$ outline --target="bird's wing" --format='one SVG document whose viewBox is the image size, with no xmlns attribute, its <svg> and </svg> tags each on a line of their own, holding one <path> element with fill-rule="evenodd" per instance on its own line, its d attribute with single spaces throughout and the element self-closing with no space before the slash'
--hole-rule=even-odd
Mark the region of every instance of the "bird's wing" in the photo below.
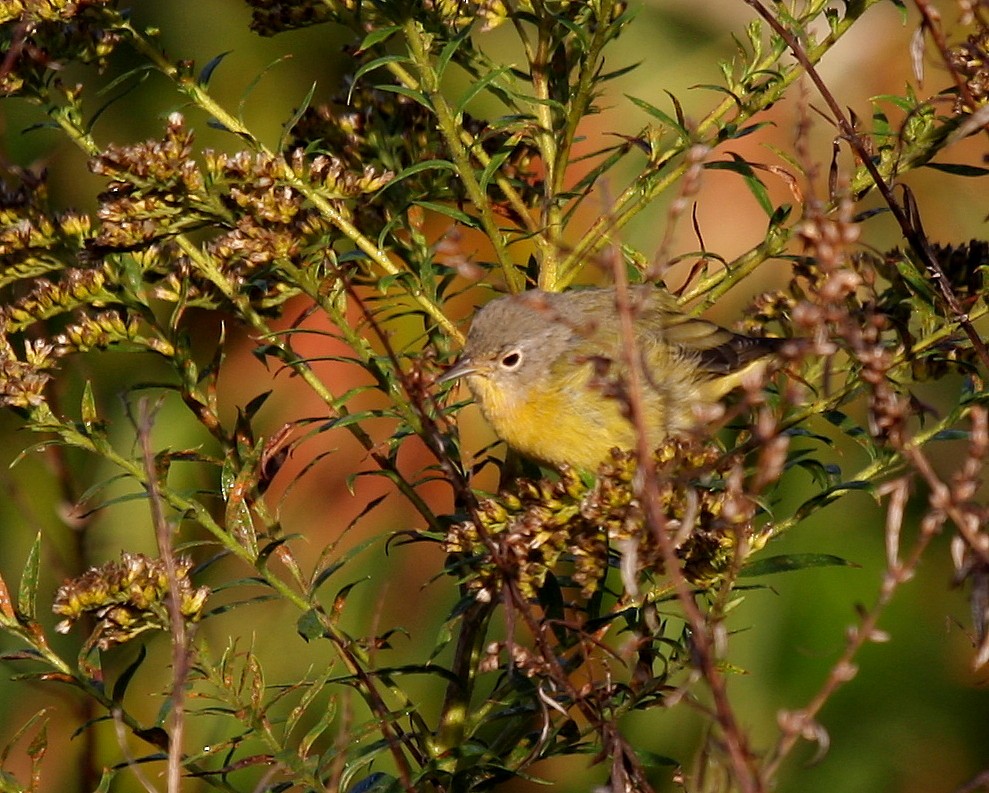
<svg viewBox="0 0 989 793">
<path fill-rule="evenodd" d="M 657 304 L 653 303 L 640 317 L 637 330 L 641 334 L 654 339 L 656 343 L 664 343 L 697 361 L 698 368 L 713 375 L 727 374 L 742 369 L 751 362 L 777 351 L 785 339 L 771 339 L 740 335 L 707 320 L 688 316 L 673 308 L 670 301 L 664 300 Z"/>
</svg>

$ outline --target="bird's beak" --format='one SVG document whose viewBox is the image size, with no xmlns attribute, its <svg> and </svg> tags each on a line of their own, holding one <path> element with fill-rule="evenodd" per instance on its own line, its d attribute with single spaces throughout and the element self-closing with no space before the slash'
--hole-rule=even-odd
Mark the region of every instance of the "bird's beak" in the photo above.
<svg viewBox="0 0 989 793">
<path fill-rule="evenodd" d="M 450 369 L 437 379 L 436 383 L 443 383 L 453 381 L 465 376 L 479 372 L 480 368 L 468 357 L 460 357 Z"/>
</svg>

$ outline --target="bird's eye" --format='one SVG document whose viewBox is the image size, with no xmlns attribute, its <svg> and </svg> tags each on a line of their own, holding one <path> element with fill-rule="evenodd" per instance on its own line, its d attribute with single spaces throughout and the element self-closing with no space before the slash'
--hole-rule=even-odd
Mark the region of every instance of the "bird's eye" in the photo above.
<svg viewBox="0 0 989 793">
<path fill-rule="evenodd" d="M 522 353 L 518 350 L 513 350 L 502 357 L 500 362 L 502 367 L 509 370 L 513 370 L 519 366 L 522 360 Z"/>
</svg>

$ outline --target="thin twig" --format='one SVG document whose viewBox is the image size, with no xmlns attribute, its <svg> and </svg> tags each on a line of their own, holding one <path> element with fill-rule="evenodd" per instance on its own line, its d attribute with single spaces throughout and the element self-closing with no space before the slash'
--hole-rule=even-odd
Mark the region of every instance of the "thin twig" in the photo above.
<svg viewBox="0 0 989 793">
<path fill-rule="evenodd" d="M 656 540 L 662 554 L 665 568 L 692 633 L 691 639 L 697 666 L 704 678 L 712 695 L 716 717 L 722 731 L 736 781 L 742 793 L 760 793 L 763 788 L 753 766 L 753 759 L 745 736 L 737 722 L 728 698 L 724 679 L 717 667 L 712 629 L 695 602 L 692 588 L 683 575 L 682 565 L 666 526 L 667 521 L 660 504 L 655 463 L 647 432 L 647 419 L 644 398 L 645 376 L 635 337 L 634 314 L 636 307 L 631 303 L 629 286 L 624 269 L 617 265 L 614 269 L 617 308 L 622 340 L 621 351 L 625 367 L 628 404 L 632 424 L 638 429 L 636 454 L 638 463 L 636 486 L 645 513 L 646 523 Z"/>
<path fill-rule="evenodd" d="M 138 404 L 137 433 L 146 479 L 146 486 L 159 556 L 164 561 L 169 588 L 167 602 L 169 616 L 172 652 L 171 731 L 168 753 L 167 793 L 180 793 L 183 755 L 185 719 L 185 688 L 190 666 L 190 653 L 185 619 L 182 613 L 180 588 L 173 546 L 173 530 L 165 515 L 164 503 L 160 491 L 159 475 L 151 442 L 151 434 L 157 409 L 150 406 L 148 399 L 142 398 Z"/>
</svg>

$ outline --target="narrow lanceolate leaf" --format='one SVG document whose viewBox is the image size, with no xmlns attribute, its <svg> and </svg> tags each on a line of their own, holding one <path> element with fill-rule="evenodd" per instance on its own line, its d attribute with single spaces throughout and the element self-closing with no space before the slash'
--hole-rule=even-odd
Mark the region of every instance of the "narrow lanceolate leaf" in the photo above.
<svg viewBox="0 0 989 793">
<path fill-rule="evenodd" d="M 408 63 L 408 57 L 395 54 L 390 54 L 375 59 L 361 66 L 355 73 L 351 83 L 351 94 L 348 94 L 348 104 L 350 101 L 351 95 L 361 77 L 373 70 L 385 66 L 390 63 Z"/>
<path fill-rule="evenodd" d="M 375 87 L 380 90 L 386 91 L 402 95 L 416 102 L 429 110 L 433 110 L 432 104 L 426 94 L 400 85 L 381 84 Z"/>
<path fill-rule="evenodd" d="M 11 599 L 9 590 L 4 579 L 0 575 L 0 625 L 6 626 L 15 624 L 16 618 Z"/>
<path fill-rule="evenodd" d="M 314 81 L 306 95 L 284 127 L 279 143 L 278 150 L 283 152 L 287 149 L 290 137 L 292 131 L 310 107 L 317 85 L 318 84 Z"/>
<path fill-rule="evenodd" d="M 503 76 L 511 70 L 507 66 L 500 69 L 493 70 L 480 79 L 472 83 L 468 89 L 457 102 L 455 113 L 458 116 L 465 111 L 472 100 Z"/>
<path fill-rule="evenodd" d="M 378 44 L 383 42 L 402 29 L 400 25 L 394 25 L 373 30 L 362 41 L 358 48 L 358 54 L 363 52 Z"/>
<path fill-rule="evenodd" d="M 444 170 L 456 173 L 456 166 L 450 161 L 438 159 L 430 159 L 432 160 L 423 161 L 410 166 L 394 176 L 383 189 L 386 190 L 403 180 L 417 173 L 429 170 Z"/>
<path fill-rule="evenodd" d="M 98 415 L 92 388 L 91 381 L 87 381 L 84 390 L 81 401 L 81 417 L 86 430 L 92 432 L 98 421 Z"/>
<path fill-rule="evenodd" d="M 818 567 L 835 566 L 857 566 L 843 558 L 828 554 L 820 554 L 807 553 L 799 554 L 780 555 L 758 560 L 744 565 L 740 572 L 740 577 L 754 577 L 764 575 Z"/>
<path fill-rule="evenodd" d="M 654 105 L 644 100 L 628 95 L 629 100 L 659 121 L 664 126 L 675 132 L 678 137 L 685 143 L 689 141 L 689 134 L 685 127 L 672 117 Z"/>
<path fill-rule="evenodd" d="M 21 615 L 32 621 L 35 619 L 36 609 L 36 600 L 38 581 L 40 569 L 41 533 L 39 532 L 30 550 L 21 579 L 18 601 L 18 609 Z"/>
<path fill-rule="evenodd" d="M 734 172 L 742 176 L 748 188 L 767 215 L 772 216 L 774 208 L 765 185 L 755 174 L 752 165 L 733 152 L 728 153 L 733 158 L 733 162 L 721 161 L 706 163 L 704 167 L 711 170 L 726 170 Z"/>
<path fill-rule="evenodd" d="M 471 228 L 479 228 L 479 222 L 465 213 L 450 206 L 429 201 L 414 201 L 412 203 L 425 209 L 451 218 Z"/>
<path fill-rule="evenodd" d="M 113 686 L 111 696 L 112 701 L 117 704 L 122 704 L 127 689 L 133 677 L 146 658 L 147 654 L 147 645 L 141 644 L 136 658 L 124 669 Z"/>
<path fill-rule="evenodd" d="M 198 80 L 199 85 L 206 87 L 209 83 L 214 72 L 223 60 L 233 50 L 228 50 L 219 54 L 206 63 L 199 73 Z"/>
<path fill-rule="evenodd" d="M 958 176 L 967 177 L 979 177 L 989 175 L 989 169 L 983 167 L 967 164 L 945 163 L 938 163 L 928 162 L 922 166 L 932 169 Z"/>
</svg>

